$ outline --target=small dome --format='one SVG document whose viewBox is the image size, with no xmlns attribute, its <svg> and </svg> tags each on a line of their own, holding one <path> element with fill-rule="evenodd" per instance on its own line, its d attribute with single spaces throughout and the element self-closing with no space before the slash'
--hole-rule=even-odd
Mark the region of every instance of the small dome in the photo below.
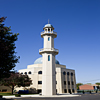
<svg viewBox="0 0 100 100">
<path fill-rule="evenodd" d="M 47 24 L 43 27 L 54 27 L 50 24 Z"/>
<path fill-rule="evenodd" d="M 42 64 L 43 60 L 42 59 L 44 58 L 41 57 L 37 59 L 36 59 L 34 63 L 35 64 Z M 60 64 L 58 60 L 55 60 L 55 64 Z"/>
<path fill-rule="evenodd" d="M 58 60 L 55 60 L 55 64 L 60 64 Z"/>
<path fill-rule="evenodd" d="M 42 64 L 42 60 L 43 62 L 42 57 L 41 57 L 37 59 L 36 59 L 34 63 L 35 64 Z"/>
</svg>

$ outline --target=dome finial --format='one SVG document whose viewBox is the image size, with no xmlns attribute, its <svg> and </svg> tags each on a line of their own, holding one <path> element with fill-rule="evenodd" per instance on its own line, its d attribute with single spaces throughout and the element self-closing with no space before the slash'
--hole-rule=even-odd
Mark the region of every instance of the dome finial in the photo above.
<svg viewBox="0 0 100 100">
<path fill-rule="evenodd" d="M 49 18 L 48 20 L 48 25 L 49 23 Z"/>
</svg>

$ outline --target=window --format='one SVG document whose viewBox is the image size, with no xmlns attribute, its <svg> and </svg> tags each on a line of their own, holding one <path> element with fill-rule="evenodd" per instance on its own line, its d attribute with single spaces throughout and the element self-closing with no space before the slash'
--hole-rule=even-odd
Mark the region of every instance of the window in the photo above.
<svg viewBox="0 0 100 100">
<path fill-rule="evenodd" d="M 48 30 L 49 31 L 50 31 L 49 27 Z"/>
<path fill-rule="evenodd" d="M 57 80 L 56 83 L 57 85 Z"/>
<path fill-rule="evenodd" d="M 66 75 L 66 72 L 64 70 L 63 75 Z"/>
<path fill-rule="evenodd" d="M 38 74 L 42 74 L 42 71 L 39 71 Z"/>
<path fill-rule="evenodd" d="M 72 80 L 72 85 L 74 85 L 74 82 Z"/>
<path fill-rule="evenodd" d="M 66 85 L 66 81 L 64 81 L 64 85 Z"/>
<path fill-rule="evenodd" d="M 48 37 L 48 41 L 50 41 L 50 37 Z"/>
<path fill-rule="evenodd" d="M 48 55 L 48 61 L 50 61 L 50 55 Z"/>
<path fill-rule="evenodd" d="M 31 71 L 29 71 L 28 74 L 31 74 Z"/>
<path fill-rule="evenodd" d="M 64 93 L 67 93 L 67 89 L 64 89 Z"/>
<path fill-rule="evenodd" d="M 71 95 L 71 89 L 68 89 L 68 90 Z"/>
<path fill-rule="evenodd" d="M 47 29 L 44 30 L 47 31 Z"/>
<path fill-rule="evenodd" d="M 40 93 L 43 91 L 40 89 L 38 89 L 37 92 Z"/>
<path fill-rule="evenodd" d="M 23 72 L 20 73 L 23 74 Z"/>
<path fill-rule="evenodd" d="M 38 81 L 38 84 L 42 84 L 42 81 Z"/>
<path fill-rule="evenodd" d="M 74 89 L 72 89 L 73 94 L 74 93 Z"/>
<path fill-rule="evenodd" d="M 70 81 L 68 81 L 68 85 L 70 85 Z"/>
<path fill-rule="evenodd" d="M 56 88 L 56 92 L 57 94 L 57 90 Z"/>
<path fill-rule="evenodd" d="M 55 73 L 56 74 L 57 74 L 56 70 Z"/>
<path fill-rule="evenodd" d="M 7 89 L 3 89 L 2 92 L 7 92 Z"/>
<path fill-rule="evenodd" d="M 24 73 L 27 74 L 27 72 Z"/>
<path fill-rule="evenodd" d="M 69 72 L 67 72 L 67 75 L 69 75 Z"/>
<path fill-rule="evenodd" d="M 71 76 L 73 76 L 73 73 L 71 73 Z"/>
</svg>

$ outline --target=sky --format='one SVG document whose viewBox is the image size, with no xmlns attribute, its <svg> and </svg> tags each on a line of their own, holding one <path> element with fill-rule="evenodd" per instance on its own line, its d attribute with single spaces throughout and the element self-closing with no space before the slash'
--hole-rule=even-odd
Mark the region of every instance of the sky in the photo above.
<svg viewBox="0 0 100 100">
<path fill-rule="evenodd" d="M 59 53 L 56 57 L 56 58 L 60 63 L 61 64 L 66 65 L 66 68 L 70 69 L 74 69 L 76 74 L 76 82 L 78 83 L 80 82 L 85 84 L 86 83 L 91 83 L 93 84 L 97 82 L 100 82 L 100 0 L 0 0 L 0 17 L 5 16 L 3 17 L 7 17 L 4 23 L 6 27 L 7 26 L 11 26 L 11 31 L 14 33 L 19 33 L 18 40 L 14 43 L 16 44 L 16 48 L 17 56 L 20 56 L 19 63 L 16 64 L 15 70 L 26 69 L 27 65 L 34 64 L 34 61 L 41 56 L 39 53 L 39 49 L 43 48 L 43 39 L 40 34 L 43 30 L 44 25 L 48 23 L 48 19 L 50 20 L 50 24 L 52 24 L 55 29 L 54 31 L 57 32 L 57 38 L 55 38 L 54 43 L 55 41 L 54 45 L 56 49 L 59 49 Z"/>
</svg>

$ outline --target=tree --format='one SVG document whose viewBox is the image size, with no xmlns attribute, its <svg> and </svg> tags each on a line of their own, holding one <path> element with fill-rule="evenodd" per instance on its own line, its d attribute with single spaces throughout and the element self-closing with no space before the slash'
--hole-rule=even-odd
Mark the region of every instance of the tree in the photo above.
<svg viewBox="0 0 100 100">
<path fill-rule="evenodd" d="M 76 86 L 77 86 L 77 90 L 79 90 L 79 86 L 84 84 L 82 83 L 77 83 Z"/>
<path fill-rule="evenodd" d="M 99 83 L 94 83 L 99 86 L 100 86 L 100 83 L 98 82 Z"/>
<path fill-rule="evenodd" d="M 87 83 L 87 85 L 93 85 L 91 83 Z"/>
<path fill-rule="evenodd" d="M 7 27 L 3 25 L 5 24 L 1 24 L 5 21 L 6 17 L 1 17 L 0 20 L 0 80 L 6 77 L 9 77 L 10 74 L 9 74 L 11 71 L 15 66 L 18 61 L 19 57 L 18 57 L 14 54 L 16 53 L 15 51 L 16 45 L 15 47 L 15 42 L 18 38 L 16 37 L 20 34 L 16 33 L 18 34 L 13 34 L 11 31 L 10 27 Z"/>
<path fill-rule="evenodd" d="M 0 85 L 9 86 L 12 90 L 12 95 L 13 93 L 14 88 L 15 86 L 18 87 L 22 87 L 20 86 L 24 87 L 29 86 L 32 84 L 32 80 L 27 76 L 29 75 L 22 75 L 18 73 L 11 73 L 10 77 L 8 78 L 4 78 L 1 82 L 0 80 Z"/>
</svg>

